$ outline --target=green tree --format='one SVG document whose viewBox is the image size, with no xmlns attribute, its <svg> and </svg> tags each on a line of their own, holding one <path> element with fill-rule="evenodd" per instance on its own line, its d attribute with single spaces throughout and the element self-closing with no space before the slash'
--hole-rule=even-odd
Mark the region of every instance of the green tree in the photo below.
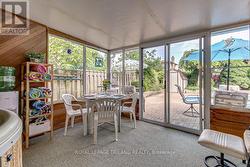
<svg viewBox="0 0 250 167">
<path fill-rule="evenodd" d="M 247 73 L 247 77 L 250 78 L 250 68 L 248 68 Z"/>
<path fill-rule="evenodd" d="M 52 36 L 50 36 L 49 39 L 49 63 L 53 64 L 56 70 L 57 69 L 74 70 L 78 69 L 82 69 L 83 64 L 82 61 L 82 54 L 83 48 L 82 46 L 72 42 L 68 40 L 64 40 L 64 39 Z"/>
<path fill-rule="evenodd" d="M 193 52 L 197 50 L 192 49 L 188 51 L 186 51 L 184 52 L 182 57 L 181 58 L 179 62 L 179 67 L 186 76 L 187 76 L 188 80 L 188 86 L 197 86 L 199 73 L 199 69 L 198 65 L 199 65 L 197 60 L 189 61 L 185 61 L 185 57 L 186 58 Z"/>
<path fill-rule="evenodd" d="M 241 60 L 232 60 L 230 66 L 230 75 L 229 77 L 230 85 L 237 85 L 241 87 L 243 89 L 249 89 L 250 87 L 250 79 L 249 75 L 250 71 L 250 67 L 246 67 L 248 65 L 243 61 Z M 227 79 L 228 75 L 227 68 L 225 68 L 221 71 L 220 76 L 220 84 L 225 84 L 227 83 Z M 244 66 L 246 66 L 245 67 L 241 67 Z"/>
<path fill-rule="evenodd" d="M 73 70 L 82 69 L 83 67 L 83 46 L 72 41 L 63 39 L 58 37 L 50 36 L 49 39 L 49 62 L 54 65 L 55 69 Z M 86 59 L 87 69 L 92 70 L 97 70 L 102 71 L 106 70 L 107 66 L 107 61 L 106 54 L 103 53 L 91 48 L 86 47 Z M 96 67 L 95 64 L 96 58 L 102 58 L 103 60 L 103 67 Z"/>
<path fill-rule="evenodd" d="M 134 60 L 139 61 L 139 54 L 138 50 L 132 50 L 134 51 L 126 52 L 125 58 L 128 60 Z"/>
<path fill-rule="evenodd" d="M 144 61 L 145 65 L 144 72 L 144 90 L 147 91 L 154 91 L 162 89 L 164 85 L 163 81 L 164 79 L 164 73 L 162 65 L 162 62 L 160 57 L 157 57 L 156 52 L 158 50 L 152 50 L 151 52 L 147 51 L 144 55 Z"/>
</svg>

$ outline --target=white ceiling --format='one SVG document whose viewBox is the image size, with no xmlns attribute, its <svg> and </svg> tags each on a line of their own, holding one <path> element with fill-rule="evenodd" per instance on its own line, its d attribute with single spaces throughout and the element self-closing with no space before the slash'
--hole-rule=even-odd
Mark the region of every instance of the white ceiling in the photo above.
<svg viewBox="0 0 250 167">
<path fill-rule="evenodd" d="M 178 35 L 219 26 L 250 20 L 250 0 L 30 0 L 30 15 L 31 19 L 44 24 L 50 27 L 92 43 L 106 49 L 111 49 L 138 44 L 139 43 L 176 35 Z"/>
</svg>

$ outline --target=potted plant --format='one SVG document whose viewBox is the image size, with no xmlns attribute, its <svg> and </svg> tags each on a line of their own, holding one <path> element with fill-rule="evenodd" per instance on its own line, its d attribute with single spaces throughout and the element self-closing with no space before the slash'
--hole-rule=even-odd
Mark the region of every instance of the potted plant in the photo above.
<svg viewBox="0 0 250 167">
<path fill-rule="evenodd" d="M 26 59 L 31 62 L 40 63 L 44 63 L 45 61 L 45 54 L 43 53 L 29 52 L 25 54 Z"/>
<path fill-rule="evenodd" d="M 110 80 L 106 79 L 105 78 L 102 82 L 104 91 L 106 92 L 110 86 L 111 84 Z"/>
</svg>

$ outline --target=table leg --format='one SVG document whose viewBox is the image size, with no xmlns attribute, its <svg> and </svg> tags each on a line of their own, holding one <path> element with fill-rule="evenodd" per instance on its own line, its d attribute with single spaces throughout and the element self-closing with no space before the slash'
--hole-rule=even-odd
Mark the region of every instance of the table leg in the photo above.
<svg viewBox="0 0 250 167">
<path fill-rule="evenodd" d="M 90 106 L 89 101 L 86 102 L 87 114 L 87 120 L 88 124 L 87 122 L 88 127 L 87 125 L 88 129 L 88 134 L 93 134 L 93 125 L 92 122 L 93 124 L 92 116 L 92 112 L 90 112 L 89 108 L 90 110 Z"/>
</svg>

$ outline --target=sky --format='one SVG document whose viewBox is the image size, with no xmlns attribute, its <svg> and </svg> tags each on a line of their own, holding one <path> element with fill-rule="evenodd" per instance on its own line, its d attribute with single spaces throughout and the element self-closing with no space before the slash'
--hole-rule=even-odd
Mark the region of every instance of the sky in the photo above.
<svg viewBox="0 0 250 167">
<path fill-rule="evenodd" d="M 244 39 L 245 40 L 249 40 L 249 38 L 250 36 L 248 27 L 245 28 L 244 26 L 244 28 L 240 30 L 240 31 L 236 29 L 237 30 L 233 30 L 230 32 L 226 32 L 222 33 L 224 32 L 218 33 L 212 33 L 212 37 L 211 42 L 212 45 L 216 43 L 221 41 L 223 38 L 223 40 L 231 37 L 236 38 Z"/>
<path fill-rule="evenodd" d="M 250 36 L 248 27 L 244 27 L 240 29 L 229 30 L 231 31 L 218 32 L 212 33 L 211 44 L 212 45 L 223 40 L 230 38 L 230 37 L 243 39 L 248 41 Z M 170 45 L 170 57 L 174 56 L 175 58 L 175 62 L 178 63 L 179 63 L 179 61 L 185 51 L 193 49 L 199 49 L 199 40 L 197 39 L 195 40 L 186 41 L 184 42 L 174 43 Z M 150 51 L 154 49 L 158 50 L 157 51 L 157 56 L 162 58 L 163 60 L 164 58 L 164 46 L 158 46 L 160 47 L 147 48 L 146 51 Z"/>
</svg>

